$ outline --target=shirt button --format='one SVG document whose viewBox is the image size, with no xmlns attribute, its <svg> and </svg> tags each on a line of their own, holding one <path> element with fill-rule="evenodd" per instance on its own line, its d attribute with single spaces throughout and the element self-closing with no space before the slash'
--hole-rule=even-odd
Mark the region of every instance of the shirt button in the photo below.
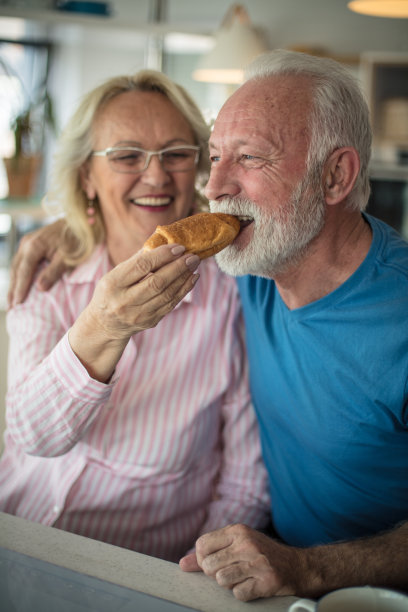
<svg viewBox="0 0 408 612">
<path fill-rule="evenodd" d="M 56 514 L 58 514 L 60 511 L 60 507 L 57 505 L 56 504 L 53 508 L 53 512 Z"/>
</svg>

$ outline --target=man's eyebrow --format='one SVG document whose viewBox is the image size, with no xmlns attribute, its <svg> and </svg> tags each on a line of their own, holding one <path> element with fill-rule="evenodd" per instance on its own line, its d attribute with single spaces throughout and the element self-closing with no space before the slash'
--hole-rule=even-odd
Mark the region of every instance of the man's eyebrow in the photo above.
<svg viewBox="0 0 408 612">
<path fill-rule="evenodd" d="M 233 143 L 234 147 L 237 146 L 250 144 L 247 140 L 239 139 L 238 140 L 234 140 Z M 208 145 L 210 149 L 218 148 L 217 144 L 213 142 L 210 140 Z"/>
</svg>

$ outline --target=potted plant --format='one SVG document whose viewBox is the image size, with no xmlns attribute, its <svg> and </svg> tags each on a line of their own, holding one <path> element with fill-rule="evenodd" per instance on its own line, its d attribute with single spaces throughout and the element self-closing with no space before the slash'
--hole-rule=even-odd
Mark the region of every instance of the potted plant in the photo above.
<svg viewBox="0 0 408 612">
<path fill-rule="evenodd" d="M 9 198 L 28 198 L 34 194 L 40 169 L 42 164 L 42 154 L 44 145 L 46 125 L 55 130 L 55 123 L 51 98 L 46 90 L 37 100 L 30 101 L 23 110 L 12 119 L 10 126 L 14 136 L 15 151 L 13 157 L 3 159 L 6 169 L 9 187 Z"/>
</svg>

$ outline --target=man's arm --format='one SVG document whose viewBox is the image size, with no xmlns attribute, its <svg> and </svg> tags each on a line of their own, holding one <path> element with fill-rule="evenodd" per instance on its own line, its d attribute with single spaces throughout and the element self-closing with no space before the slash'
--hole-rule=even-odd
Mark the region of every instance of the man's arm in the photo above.
<svg viewBox="0 0 408 612">
<path fill-rule="evenodd" d="M 37 287 L 41 290 L 47 290 L 59 279 L 67 268 L 62 260 L 62 256 L 58 249 L 65 226 L 65 222 L 61 219 L 26 235 L 22 239 L 12 262 L 10 272 L 10 282 L 7 300 L 9 308 L 24 301 L 33 282 L 34 277 L 40 263 L 45 259 L 51 262 L 41 272 L 36 281 Z"/>
<path fill-rule="evenodd" d="M 233 590 L 235 597 L 243 601 L 278 595 L 291 595 L 316 598 L 337 588 L 369 584 L 397 589 L 408 590 L 408 521 L 389 531 L 371 537 L 306 548 L 291 547 L 268 537 L 243 525 L 232 525 L 200 537 L 196 544 L 196 553 L 182 559 L 179 564 L 184 571 L 201 571 L 217 580 L 219 585 Z"/>
</svg>

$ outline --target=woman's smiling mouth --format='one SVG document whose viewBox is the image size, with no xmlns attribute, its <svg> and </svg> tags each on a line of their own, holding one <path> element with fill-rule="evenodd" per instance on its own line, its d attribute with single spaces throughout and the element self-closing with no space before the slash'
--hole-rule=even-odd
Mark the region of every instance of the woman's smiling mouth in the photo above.
<svg viewBox="0 0 408 612">
<path fill-rule="evenodd" d="M 132 199 L 131 201 L 134 205 L 146 207 L 151 207 L 155 208 L 164 207 L 168 206 L 173 200 L 173 198 L 169 196 L 143 196 L 143 197 Z"/>
</svg>

